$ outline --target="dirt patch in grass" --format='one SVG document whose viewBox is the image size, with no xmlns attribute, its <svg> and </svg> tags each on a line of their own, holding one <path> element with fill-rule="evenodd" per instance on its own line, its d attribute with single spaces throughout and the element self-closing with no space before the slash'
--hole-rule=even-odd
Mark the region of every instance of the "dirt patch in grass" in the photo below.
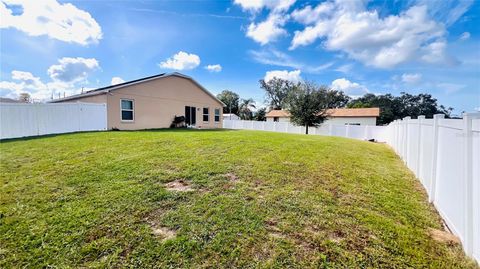
<svg viewBox="0 0 480 269">
<path fill-rule="evenodd" d="M 183 192 L 187 192 L 194 191 L 194 190 L 186 180 L 180 179 L 165 184 L 165 188 L 169 191 Z"/>
<path fill-rule="evenodd" d="M 428 230 L 430 236 L 435 240 L 439 242 L 450 244 L 460 244 L 460 240 L 458 237 L 447 231 L 436 229 L 430 228 L 429 231 Z"/>
<path fill-rule="evenodd" d="M 224 175 L 228 180 L 233 181 L 237 181 L 239 179 L 238 176 L 237 176 L 233 173 L 228 173 Z"/>
<path fill-rule="evenodd" d="M 172 239 L 176 236 L 176 232 L 166 227 L 156 226 L 152 226 L 152 233 L 157 236 L 161 237 L 161 240 L 164 241 Z"/>
<path fill-rule="evenodd" d="M 272 219 L 269 219 L 265 221 L 266 230 L 269 232 L 269 235 L 275 238 L 285 239 L 286 237 L 282 232 L 280 228 L 277 227 L 278 223 L 276 220 Z"/>
</svg>

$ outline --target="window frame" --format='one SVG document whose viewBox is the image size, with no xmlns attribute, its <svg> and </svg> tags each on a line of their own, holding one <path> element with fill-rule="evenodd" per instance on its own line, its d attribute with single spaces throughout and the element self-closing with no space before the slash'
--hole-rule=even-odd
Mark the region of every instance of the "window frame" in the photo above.
<svg viewBox="0 0 480 269">
<path fill-rule="evenodd" d="M 209 114 L 210 110 L 209 107 L 203 107 L 202 110 L 202 120 L 204 123 L 208 123 L 210 120 L 210 112 Z M 205 122 L 205 118 L 203 117 L 207 116 L 207 120 Z M 205 109 L 207 109 L 207 113 L 205 115 Z"/>
<path fill-rule="evenodd" d="M 219 108 L 215 108 L 214 111 L 214 121 L 215 123 L 219 123 L 220 121 L 220 110 Z M 217 116 L 217 112 L 218 110 L 218 114 Z M 218 121 L 217 119 L 218 116 Z"/>
<path fill-rule="evenodd" d="M 121 98 L 120 101 L 120 116 L 121 122 L 134 122 L 135 120 L 135 100 L 133 99 L 129 99 Z M 130 120 L 124 120 L 123 117 L 123 111 L 131 111 L 132 113 L 132 119 Z M 123 101 L 128 101 L 132 102 L 132 109 L 123 109 L 122 104 Z"/>
</svg>

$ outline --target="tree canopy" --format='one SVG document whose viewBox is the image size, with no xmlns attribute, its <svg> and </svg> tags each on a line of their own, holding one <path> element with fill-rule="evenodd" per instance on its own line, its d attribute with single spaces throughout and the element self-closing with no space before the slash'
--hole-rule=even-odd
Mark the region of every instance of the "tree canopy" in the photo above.
<svg viewBox="0 0 480 269">
<path fill-rule="evenodd" d="M 306 134 L 308 134 L 308 126 L 319 126 L 327 117 L 327 110 L 329 106 L 330 99 L 328 94 L 329 90 L 326 86 L 318 86 L 312 82 L 302 82 L 291 90 L 286 101 L 291 115 L 290 120 L 293 124 L 307 127 L 306 128 Z"/>
<path fill-rule="evenodd" d="M 218 96 L 216 97 L 224 103 L 227 106 L 223 107 L 223 113 L 230 113 L 237 114 L 238 116 L 239 108 L 239 102 L 240 98 L 238 94 L 232 91 L 227 90 L 223 90 L 220 94 L 216 95 Z"/>
<path fill-rule="evenodd" d="M 297 86 L 297 83 L 282 79 L 274 77 L 274 78 L 268 81 L 262 80 L 258 81 L 260 82 L 260 87 L 265 91 L 266 95 L 266 100 L 268 104 L 272 109 L 276 110 L 281 109 L 285 109 L 285 103 L 290 91 Z"/>
<path fill-rule="evenodd" d="M 250 98 L 251 99 L 242 99 L 240 100 L 239 109 L 239 117 L 243 120 L 252 120 L 253 116 L 252 108 L 253 109 L 255 109 L 256 108 L 254 100 Z"/>
<path fill-rule="evenodd" d="M 362 97 L 350 101 L 347 106 L 350 108 L 357 108 L 380 107 L 380 115 L 377 120 L 377 124 L 384 125 L 389 123 L 397 119 L 401 119 L 407 116 L 416 117 L 423 115 L 430 118 L 435 114 L 444 114 L 449 117 L 453 108 L 447 108 L 442 105 L 438 105 L 437 100 L 429 94 L 422 94 L 414 95 L 402 92 L 400 96 L 394 96 L 390 94 L 378 95 L 370 94 L 366 94 Z"/>
</svg>

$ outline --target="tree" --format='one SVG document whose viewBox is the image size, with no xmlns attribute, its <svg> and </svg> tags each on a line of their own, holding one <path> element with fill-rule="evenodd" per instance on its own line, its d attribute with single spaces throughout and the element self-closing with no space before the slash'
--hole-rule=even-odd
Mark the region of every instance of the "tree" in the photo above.
<svg viewBox="0 0 480 269">
<path fill-rule="evenodd" d="M 329 103 L 328 93 L 329 89 L 325 86 L 318 86 L 312 82 L 303 82 L 293 89 L 289 94 L 287 100 L 289 111 L 291 115 L 290 120 L 293 124 L 306 127 L 306 134 L 308 134 L 308 126 L 319 126 L 327 117 L 327 111 Z"/>
<path fill-rule="evenodd" d="M 259 121 L 265 121 L 266 119 L 266 108 L 261 108 L 257 110 L 254 114 L 254 120 Z"/>
<path fill-rule="evenodd" d="M 253 117 L 252 108 L 255 109 L 255 104 L 254 100 L 250 98 L 251 99 L 241 99 L 239 106 L 239 117 L 243 120 L 251 120 Z"/>
<path fill-rule="evenodd" d="M 344 107 L 348 104 L 351 99 L 351 98 L 342 91 L 334 90 L 324 87 L 323 90 L 326 91 L 327 103 L 328 108 L 340 108 Z"/>
<path fill-rule="evenodd" d="M 378 124 L 385 125 L 397 119 L 401 119 L 407 116 L 416 117 L 423 115 L 427 117 L 433 117 L 434 114 L 445 114 L 447 118 L 451 116 L 450 115 L 452 108 L 447 108 L 442 105 L 438 105 L 436 99 L 429 94 L 423 94 L 413 95 L 403 92 L 402 92 L 400 96 L 394 96 L 390 94 L 379 95 L 369 94 L 365 94 L 364 96 L 349 102 L 348 107 L 352 108 L 375 107 L 380 107 L 380 115 L 377 121 Z"/>
<path fill-rule="evenodd" d="M 263 79 L 259 81 L 261 89 L 265 90 L 267 103 L 275 110 L 280 109 L 285 109 L 285 102 L 288 95 L 297 84 L 287 80 L 281 79 L 275 77 L 268 81 L 263 80 Z"/>
<path fill-rule="evenodd" d="M 30 94 L 28 93 L 20 93 L 19 96 L 18 100 L 25 103 L 30 103 L 32 101 L 31 98 Z"/>
<path fill-rule="evenodd" d="M 238 94 L 232 91 L 227 90 L 223 90 L 219 95 L 218 93 L 217 98 L 223 102 L 223 103 L 227 106 L 223 108 L 223 113 L 229 113 L 238 114 L 239 110 L 239 102 L 240 98 Z"/>
</svg>

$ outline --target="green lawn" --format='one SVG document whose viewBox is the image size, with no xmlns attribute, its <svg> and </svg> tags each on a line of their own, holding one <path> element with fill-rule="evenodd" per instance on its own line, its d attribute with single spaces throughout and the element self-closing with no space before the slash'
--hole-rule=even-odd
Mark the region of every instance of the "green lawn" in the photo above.
<svg viewBox="0 0 480 269">
<path fill-rule="evenodd" d="M 394 153 L 385 145 L 340 138 L 248 131 L 221 131 L 162 130 L 156 131 L 80 133 L 2 142 L 0 146 L 0 268 L 41 267 L 103 267 L 166 268 L 189 267 L 331 268 L 474 268 L 475 264 L 466 258 L 458 244 L 435 241 L 429 234 L 429 229 L 441 229 L 441 219 L 429 203 L 422 188 Z M 181 180 L 194 190 L 181 192 L 166 189 L 166 183 Z"/>
</svg>

